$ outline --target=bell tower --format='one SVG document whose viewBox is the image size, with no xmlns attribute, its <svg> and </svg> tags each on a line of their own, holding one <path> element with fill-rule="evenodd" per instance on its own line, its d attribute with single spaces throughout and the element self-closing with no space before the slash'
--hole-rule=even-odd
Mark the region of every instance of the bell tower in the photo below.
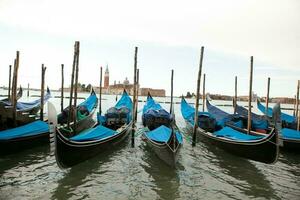
<svg viewBox="0 0 300 200">
<path fill-rule="evenodd" d="M 106 67 L 104 78 L 104 88 L 108 88 L 109 84 L 109 75 L 108 64 Z"/>
</svg>

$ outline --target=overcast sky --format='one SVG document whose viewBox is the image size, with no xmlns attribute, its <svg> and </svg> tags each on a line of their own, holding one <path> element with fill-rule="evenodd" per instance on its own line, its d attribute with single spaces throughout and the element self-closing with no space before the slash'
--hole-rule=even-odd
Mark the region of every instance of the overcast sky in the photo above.
<svg viewBox="0 0 300 200">
<path fill-rule="evenodd" d="M 77 1 L 47 0 L 0 0 L 0 85 L 6 85 L 8 81 L 8 65 L 13 63 L 16 49 L 20 51 L 20 60 L 19 83 L 25 86 L 29 81 L 32 87 L 40 87 L 40 70 L 42 62 L 48 67 L 46 72 L 47 84 L 52 88 L 57 89 L 60 85 L 60 64 L 64 63 L 66 67 L 65 82 L 69 83 L 74 41 L 78 39 L 81 43 L 80 56 L 80 69 L 79 82 L 96 85 L 99 81 L 99 66 L 109 64 L 110 76 L 110 83 L 128 78 L 132 83 L 134 47 L 139 46 L 138 65 L 140 69 L 140 82 L 142 87 L 162 88 L 166 89 L 169 95 L 171 69 L 175 69 L 174 86 L 175 94 L 179 95 L 188 91 L 195 92 L 200 50 L 201 46 L 205 46 L 203 70 L 207 75 L 207 92 L 232 95 L 234 91 L 234 76 L 237 75 L 239 83 L 238 90 L 239 95 L 247 95 L 250 55 L 254 55 L 254 81 L 253 90 L 261 96 L 266 94 L 266 87 L 267 77 L 271 76 L 271 96 L 293 96 L 296 91 L 296 83 L 300 76 L 300 1 L 294 0 L 261 0 L 257 1 L 247 0 L 206 1 L 202 0 L 188 1 L 162 0 L 143 1 L 145 0 L 108 1 L 92 0 Z"/>
</svg>

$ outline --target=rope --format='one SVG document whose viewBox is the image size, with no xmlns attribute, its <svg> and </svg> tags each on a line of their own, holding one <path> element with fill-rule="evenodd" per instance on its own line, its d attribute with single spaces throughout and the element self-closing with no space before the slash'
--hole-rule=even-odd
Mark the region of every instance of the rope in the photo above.
<svg viewBox="0 0 300 200">
<path fill-rule="evenodd" d="M 136 132 L 135 133 L 135 137 L 137 137 L 146 132 L 150 130 L 149 129 L 145 127 L 146 128 L 142 128 L 140 129 Z"/>
<path fill-rule="evenodd" d="M 72 133 L 73 131 L 74 130 L 70 127 L 68 128 L 70 129 L 66 128 L 63 127 L 62 130 L 68 132 L 68 133 Z"/>
</svg>

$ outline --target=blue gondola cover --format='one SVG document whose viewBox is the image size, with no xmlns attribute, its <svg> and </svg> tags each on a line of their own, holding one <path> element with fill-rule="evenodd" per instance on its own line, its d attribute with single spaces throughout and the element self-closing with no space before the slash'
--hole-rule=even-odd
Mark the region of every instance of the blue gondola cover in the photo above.
<svg viewBox="0 0 300 200">
<path fill-rule="evenodd" d="M 0 140 L 6 140 L 20 138 L 28 136 L 36 135 L 49 132 L 49 128 L 47 123 L 39 120 L 38 120 L 31 123 L 15 128 L 5 130 L 0 132 Z"/>
<path fill-rule="evenodd" d="M 145 133 L 145 136 L 151 140 L 158 142 L 163 142 L 167 143 L 169 140 L 172 134 L 172 130 L 169 128 L 163 125 L 161 125 L 161 126 L 151 131 Z M 179 143 L 182 144 L 183 140 L 182 135 L 178 132 L 176 132 L 176 138 Z"/>
<path fill-rule="evenodd" d="M 283 128 L 281 131 L 282 134 L 284 139 L 298 139 L 299 141 L 300 137 L 300 131 L 295 130 L 287 128 Z"/>
<path fill-rule="evenodd" d="M 289 123 L 295 123 L 296 121 L 296 117 L 293 116 L 285 113 L 281 113 L 281 120 L 284 121 L 288 122 Z M 267 108 L 258 101 L 257 104 L 258 109 L 263 113 L 265 113 L 265 109 Z M 273 112 L 272 108 L 268 108 L 268 117 L 272 117 Z"/>
<path fill-rule="evenodd" d="M 112 136 L 116 134 L 118 134 L 118 132 L 101 125 L 99 125 L 94 128 L 89 129 L 85 131 L 80 134 L 70 138 L 70 140 L 77 141 L 84 141 L 97 140 L 101 140 Z"/>
<path fill-rule="evenodd" d="M 35 100 L 31 102 L 17 102 L 17 110 L 20 111 L 24 111 L 29 110 L 36 107 L 40 106 L 41 102 L 41 99 L 36 99 L 38 100 Z M 50 97 L 51 99 L 51 94 L 49 89 L 48 88 L 46 95 L 44 97 L 44 104 Z"/>
<path fill-rule="evenodd" d="M 258 115 L 254 113 L 251 113 L 252 125 L 253 128 L 256 129 L 262 129 L 264 130 L 268 128 L 268 123 L 267 119 L 263 119 L 262 116 Z M 248 110 L 245 108 L 241 106 L 237 105 L 236 110 L 239 115 L 246 117 L 248 116 Z"/>
<path fill-rule="evenodd" d="M 225 127 L 220 130 L 213 133 L 215 135 L 218 137 L 225 137 L 230 139 L 239 141 L 243 140 L 245 141 L 254 140 L 258 140 L 264 137 L 262 136 L 255 136 L 242 133 L 233 129 L 229 127 Z"/>
</svg>

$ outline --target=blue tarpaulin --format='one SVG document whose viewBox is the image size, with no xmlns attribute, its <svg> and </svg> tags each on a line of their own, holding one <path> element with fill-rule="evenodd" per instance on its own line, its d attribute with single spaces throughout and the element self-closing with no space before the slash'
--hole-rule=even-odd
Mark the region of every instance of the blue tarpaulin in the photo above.
<svg viewBox="0 0 300 200">
<path fill-rule="evenodd" d="M 289 122 L 287 123 L 292 123 L 296 122 L 296 117 L 293 116 L 285 113 L 281 113 L 281 120 L 284 121 Z M 258 101 L 257 102 L 257 106 L 260 111 L 265 114 L 265 110 L 267 108 Z M 267 115 L 268 117 L 272 117 L 273 111 L 273 109 L 272 108 L 268 108 L 268 112 Z"/>
<path fill-rule="evenodd" d="M 39 120 L 38 120 L 31 123 L 15 128 L 9 129 L 2 131 L 0 131 L 0 140 L 5 140 L 19 138 L 29 136 L 36 135 L 49 132 L 49 128 L 47 123 Z"/>
<path fill-rule="evenodd" d="M 40 106 L 41 102 L 41 99 L 39 99 L 29 102 L 17 102 L 17 110 L 20 111 L 24 111 L 31 110 L 33 108 Z M 47 100 L 51 97 L 50 91 L 51 90 L 47 89 L 47 92 L 44 97 L 44 103 L 48 101 Z"/>
<path fill-rule="evenodd" d="M 81 133 L 80 134 L 70 138 L 70 140 L 77 141 L 84 141 L 99 140 L 107 138 L 112 136 L 116 134 L 118 134 L 118 132 L 108 128 L 101 125 L 99 125 L 94 128 L 89 129 Z"/>
<path fill-rule="evenodd" d="M 253 127 L 255 129 L 264 129 L 264 130 L 268 128 L 268 122 L 267 120 L 262 118 L 263 117 L 254 113 L 251 113 L 252 128 Z M 237 105 L 236 108 L 236 112 L 240 115 L 245 117 L 246 119 L 248 116 L 248 110 L 245 108 L 241 106 Z"/>
<path fill-rule="evenodd" d="M 98 114 L 97 117 L 98 123 L 102 124 L 106 122 L 107 121 L 107 117 L 109 116 L 110 117 L 119 118 L 121 117 L 120 114 L 125 114 L 126 112 L 127 123 L 129 123 L 131 121 L 132 117 L 132 110 L 133 104 L 131 99 L 127 92 L 124 90 L 122 95 L 118 102 L 117 102 L 115 106 L 107 110 L 111 112 L 109 113 L 107 112 L 106 114 L 107 116 L 103 116 Z"/>
<path fill-rule="evenodd" d="M 84 101 L 77 106 L 85 106 L 88 110 L 90 112 L 92 111 L 95 106 L 95 105 L 97 102 L 97 97 L 95 93 L 93 91 L 90 96 Z"/>
<path fill-rule="evenodd" d="M 147 99 L 146 103 L 143 108 L 143 112 L 144 114 L 147 110 L 151 109 L 154 110 L 158 110 L 162 109 L 161 105 L 159 103 L 155 102 L 153 98 L 150 96 L 148 96 Z"/>
<path fill-rule="evenodd" d="M 143 120 L 147 120 L 153 118 L 162 118 L 166 119 L 170 121 L 172 121 L 172 115 L 164 109 L 162 108 L 160 104 L 155 101 L 151 96 L 148 96 L 147 99 L 145 106 L 144 104 L 143 113 Z"/>
<path fill-rule="evenodd" d="M 132 101 L 131 99 L 125 90 L 124 91 L 121 98 L 120 99 L 120 100 L 116 103 L 115 108 L 120 109 L 120 108 L 125 107 L 129 109 L 131 111 L 132 111 L 132 107 L 133 107 Z"/>
<path fill-rule="evenodd" d="M 211 105 L 207 99 L 206 102 L 207 109 L 212 116 L 217 120 L 218 125 L 222 126 L 222 127 L 226 125 L 226 123 L 231 122 L 236 118 L 238 119 L 239 117 L 238 115 L 230 114 L 220 109 L 215 106 Z M 242 121 L 238 120 L 241 122 L 236 123 L 236 122 L 233 124 L 240 126 L 238 127 L 242 128 Z"/>
<path fill-rule="evenodd" d="M 281 132 L 283 136 L 284 139 L 300 139 L 300 131 L 295 130 L 287 128 L 283 128 Z"/>
<path fill-rule="evenodd" d="M 188 104 L 184 98 L 182 98 L 181 103 L 181 112 L 184 119 L 189 122 L 193 125 L 194 125 L 195 108 L 190 105 L 191 104 Z M 198 112 L 198 116 L 204 115 L 210 117 L 210 118 L 214 118 L 210 113 L 206 112 Z"/>
<path fill-rule="evenodd" d="M 169 140 L 172 134 L 172 129 L 169 128 L 163 125 L 161 125 L 161 126 L 151 131 L 145 133 L 145 136 L 151 140 L 158 142 L 163 142 L 167 143 Z M 177 130 L 176 134 L 176 138 L 179 143 L 182 144 L 183 140 L 181 133 L 180 134 Z"/>
<path fill-rule="evenodd" d="M 255 136 L 242 133 L 229 127 L 225 127 L 220 130 L 213 133 L 215 136 L 219 137 L 223 137 L 228 138 L 234 140 L 241 141 L 258 140 L 264 137 L 262 136 Z"/>
</svg>

